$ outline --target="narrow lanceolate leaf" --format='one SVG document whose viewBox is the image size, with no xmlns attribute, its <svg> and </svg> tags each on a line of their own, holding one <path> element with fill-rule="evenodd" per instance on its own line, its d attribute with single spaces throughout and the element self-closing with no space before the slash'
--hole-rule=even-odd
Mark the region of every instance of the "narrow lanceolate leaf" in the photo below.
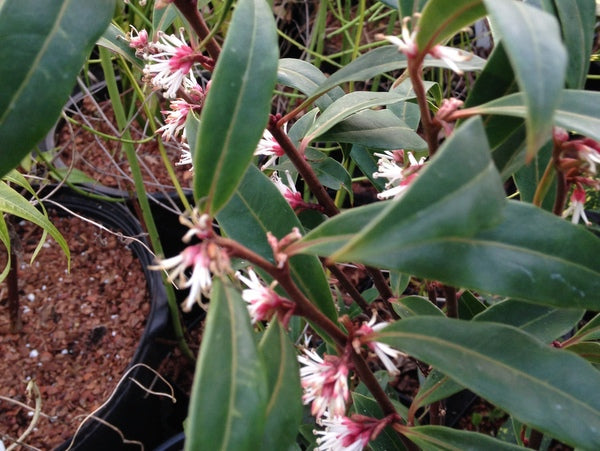
<svg viewBox="0 0 600 451">
<path fill-rule="evenodd" d="M 405 296 L 393 302 L 392 306 L 395 312 L 402 318 L 406 318 L 414 316 L 430 315 L 439 316 L 444 316 L 444 313 L 428 299 L 420 296 Z"/>
<path fill-rule="evenodd" d="M 98 45 L 102 46 L 121 56 L 141 70 L 144 64 L 142 59 L 136 56 L 135 51 L 131 46 L 130 48 L 128 41 L 123 38 L 125 36 L 126 32 L 122 30 L 116 25 L 111 23 L 106 29 L 102 35 L 98 40 Z M 175 6 L 169 5 L 170 8 Z"/>
<path fill-rule="evenodd" d="M 318 91 L 323 92 L 325 91 L 319 90 L 319 86 L 323 84 L 327 78 L 320 70 L 313 65 L 303 60 L 287 58 L 282 58 L 279 62 L 277 77 L 278 83 L 294 88 L 311 98 L 315 97 L 319 97 L 314 103 L 322 110 L 328 107 L 331 103 L 344 95 L 344 91 L 339 87 L 331 90 L 325 95 L 313 95 Z"/>
<path fill-rule="evenodd" d="M 54 124 L 75 83 L 76 76 L 86 60 L 92 47 L 110 22 L 114 10 L 115 0 L 59 0 L 48 2 L 41 2 L 34 0 L 5 0 L 0 3 L 0 59 L 0 78 L 2 85 L 0 92 L 0 177 L 15 166 L 43 137 Z"/>
<path fill-rule="evenodd" d="M 205 201 L 211 214 L 219 211 L 233 194 L 252 158 L 257 144 L 268 121 L 272 93 L 276 82 L 278 53 L 275 23 L 268 3 L 264 0 L 240 0 L 237 4 L 225 43 L 213 74 L 211 87 L 204 106 L 195 149 L 193 149 L 194 183 L 194 194 L 196 199 Z"/>
<path fill-rule="evenodd" d="M 372 110 L 368 109 L 359 112 L 338 123 L 318 138 L 322 141 L 335 141 L 362 145 L 374 149 L 396 149 L 400 148 L 418 150 L 422 150 L 427 148 L 425 141 L 410 127 L 389 110 Z"/>
<path fill-rule="evenodd" d="M 560 101 L 555 112 L 554 120 L 554 124 L 600 141 L 600 92 L 577 90 L 564 90 Z M 525 99 L 521 93 L 515 93 L 484 104 L 474 108 L 474 111 L 483 114 L 495 114 L 526 118 L 527 110 L 525 104 Z"/>
<path fill-rule="evenodd" d="M 484 0 L 492 25 L 501 39 L 516 76 L 517 81 L 525 97 L 527 112 L 525 119 L 527 131 L 527 156 L 530 160 L 537 151 L 550 137 L 554 112 L 559 102 L 562 90 L 564 86 L 567 55 L 563 45 L 557 20 L 550 14 L 527 4 L 510 0 Z"/>
<path fill-rule="evenodd" d="M 51 235 L 64 252 L 68 262 L 70 258 L 70 253 L 68 245 L 66 241 L 58 229 L 52 223 L 47 216 L 42 213 L 37 209 L 25 198 L 16 191 L 10 187 L 4 182 L 0 181 L 0 214 L 9 214 L 26 220 L 40 227 Z"/>
<path fill-rule="evenodd" d="M 380 92 L 359 91 L 350 93 L 335 101 L 319 116 L 308 131 L 304 141 L 308 142 L 312 141 L 326 132 L 343 120 L 360 111 L 368 109 L 377 106 L 382 106 L 406 100 L 406 96 L 398 95 L 392 92 Z"/>
<path fill-rule="evenodd" d="M 571 309 L 563 309 L 551 308 L 518 301 L 513 299 L 510 299 L 493 305 L 486 310 L 475 316 L 474 320 L 478 321 L 497 322 L 517 327 L 544 342 L 549 343 L 570 331 L 578 322 L 583 316 L 585 310 Z"/>
<path fill-rule="evenodd" d="M 439 426 L 419 426 L 406 429 L 405 435 L 416 444 L 424 451 L 477 451 L 492 450 L 505 451 L 527 450 L 526 448 L 499 440 L 484 434 L 468 431 L 460 430 Z"/>
<path fill-rule="evenodd" d="M 187 423 L 185 449 L 190 450 L 208 449 L 219 450 L 253 450 L 262 439 L 267 401 L 267 389 L 266 376 L 257 348 L 246 306 L 237 290 L 222 280 L 216 279 L 214 283 L 208 315 L 200 353 L 197 364 L 191 397 Z"/>
<path fill-rule="evenodd" d="M 576 0 L 569 2 L 558 0 L 553 1 L 560 23 L 564 42 L 567 49 L 569 59 L 569 63 L 567 67 L 566 78 L 567 87 L 574 89 L 578 89 L 583 88 L 588 71 L 592 46 L 594 39 L 594 28 L 596 13 L 596 2 L 593 0 Z"/>
<path fill-rule="evenodd" d="M 266 411 L 266 423 L 263 435 L 262 445 L 256 449 L 273 450 L 287 450 L 296 442 L 296 438 L 303 413 L 302 400 L 302 390 L 300 385 L 299 368 L 296 351 L 286 332 L 278 321 L 274 319 L 269 326 L 259 346 L 259 351 L 263 358 L 267 376 L 267 385 L 269 396 Z"/>
<path fill-rule="evenodd" d="M 324 253 L 337 261 L 359 261 L 391 268 L 407 254 L 412 254 L 415 249 L 432 244 L 447 237 L 467 237 L 498 222 L 505 202 L 504 193 L 499 176 L 490 158 L 482 123 L 480 119 L 474 118 L 459 128 L 437 153 L 431 162 L 415 180 L 400 199 L 357 208 L 333 218 L 308 234 L 299 246 L 310 252 Z M 406 273 L 417 275 L 413 267 L 402 265 Z M 438 267 L 450 266 L 436 264 L 440 260 L 431 259 L 431 265 Z M 473 210 L 481 213 L 476 215 L 472 214 Z M 424 259 L 431 258 L 423 254 Z"/>
<path fill-rule="evenodd" d="M 429 0 L 423 10 L 419 23 L 416 41 L 418 47 L 420 51 L 425 51 L 430 49 L 435 45 L 444 43 L 463 28 L 471 24 L 485 15 L 486 11 L 481 0 L 458 0 L 450 2 L 446 0 Z"/>
<path fill-rule="evenodd" d="M 216 216 L 220 226 L 228 236 L 244 245 L 268 260 L 273 261 L 273 252 L 265 235 L 270 232 L 279 239 L 291 232 L 295 226 L 302 230 L 302 225 L 288 204 L 271 181 L 255 167 L 251 165 L 240 185 L 228 203 Z M 317 257 L 305 255 L 292 256 L 289 262 L 291 271 L 295 281 L 307 297 L 326 315 L 334 321 L 337 317 L 336 308 L 331 296 L 331 292 L 321 264 Z"/>
<path fill-rule="evenodd" d="M 415 317 L 396 322 L 382 330 L 377 340 L 388 344 L 432 365 L 458 382 L 530 426 L 571 445 L 585 449 L 600 449 L 600 393 L 597 389 L 600 383 L 600 373 L 585 360 L 567 351 L 554 349 L 523 332 L 510 326 L 492 323 L 469 322 L 445 318 L 427 317 Z"/>
<path fill-rule="evenodd" d="M 4 251 L 6 256 L 6 260 L 5 265 L 2 269 L 0 273 L 0 284 L 4 281 L 8 274 L 10 270 L 11 266 L 11 245 L 9 231 L 3 214 L 0 214 L 0 241 L 4 246 Z"/>
</svg>

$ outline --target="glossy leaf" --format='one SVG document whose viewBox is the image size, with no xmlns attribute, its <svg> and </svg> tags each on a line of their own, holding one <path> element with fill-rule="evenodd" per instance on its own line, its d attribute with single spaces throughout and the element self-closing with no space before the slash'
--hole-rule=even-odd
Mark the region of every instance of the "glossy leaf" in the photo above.
<svg viewBox="0 0 600 451">
<path fill-rule="evenodd" d="M 303 413 L 302 400 L 302 390 L 300 386 L 299 366 L 297 360 L 297 353 L 286 332 L 282 327 L 278 320 L 271 322 L 259 345 L 259 351 L 263 358 L 267 379 L 267 387 L 269 395 L 266 411 L 266 423 L 263 435 L 262 444 L 258 449 L 287 449 L 294 444 Z"/>
<path fill-rule="evenodd" d="M 349 173 L 338 161 L 315 149 L 307 148 L 305 154 L 306 159 L 314 171 L 320 183 L 326 187 L 336 190 L 344 189 L 349 195 L 351 200 L 353 196 L 352 187 L 352 180 Z"/>
<path fill-rule="evenodd" d="M 418 23 L 418 30 L 416 38 L 416 44 L 420 51 L 425 51 L 430 49 L 437 44 L 442 44 L 453 36 L 466 26 L 470 25 L 480 18 L 485 16 L 486 12 L 482 0 L 457 0 L 450 2 L 446 0 L 429 0 L 424 7 Z"/>
<path fill-rule="evenodd" d="M 553 1 L 560 23 L 564 42 L 568 52 L 569 62 L 567 66 L 566 79 L 567 87 L 574 89 L 578 89 L 583 88 L 587 76 L 594 37 L 594 28 L 596 12 L 596 2 L 592 0 L 576 0 L 569 2 L 558 0 Z"/>
<path fill-rule="evenodd" d="M 600 339 L 600 314 L 598 314 L 577 331 L 575 335 L 581 339 L 590 340 L 596 340 Z"/>
<path fill-rule="evenodd" d="M 500 451 L 504 450 L 508 451 L 515 450 L 528 450 L 526 448 L 499 440 L 488 435 L 464 430 L 458 430 L 446 427 L 438 426 L 418 426 L 405 429 L 405 436 L 415 443 L 424 451 L 473 451 L 496 450 Z"/>
<path fill-rule="evenodd" d="M 584 311 L 576 309 L 558 309 L 535 305 L 512 299 L 509 299 L 493 305 L 473 318 L 477 321 L 497 322 L 517 327 L 544 342 L 549 343 L 570 331 L 578 322 L 583 317 Z"/>
<path fill-rule="evenodd" d="M 434 366 L 458 382 L 525 423 L 566 443 L 588 449 L 598 449 L 600 442 L 600 392 L 596 389 L 600 383 L 600 373 L 586 361 L 568 352 L 551 348 L 527 334 L 513 327 L 492 323 L 468 322 L 446 318 L 426 317 L 414 317 L 393 323 L 379 333 L 378 341 L 386 343 Z"/>
<path fill-rule="evenodd" d="M 512 0 L 484 0 L 492 26 L 502 41 L 522 92 L 524 93 L 527 112 L 525 119 L 527 131 L 527 158 L 531 160 L 537 151 L 550 137 L 554 112 L 559 102 L 565 79 L 567 55 L 561 39 L 560 30 L 555 17 L 530 5 Z"/>
<path fill-rule="evenodd" d="M 415 397 L 414 402 L 418 407 L 421 407 L 447 398 L 465 389 L 464 387 L 434 368 L 429 374 L 419 389 L 419 391 Z"/>
<path fill-rule="evenodd" d="M 419 249 L 428 247 L 444 241 L 446 237 L 469 237 L 482 228 L 489 227 L 498 221 L 505 201 L 500 179 L 491 161 L 481 120 L 474 118 L 454 133 L 400 199 L 356 208 L 335 217 L 308 234 L 300 245 L 306 251 L 319 253 L 337 261 L 357 261 L 383 267 L 388 267 L 419 276 L 420 264 L 415 267 L 404 265 L 406 255 L 420 255 L 430 265 L 441 269 L 455 265 L 439 265 L 436 259 L 421 253 Z M 480 211 L 479 215 L 471 215 L 470 211 Z"/>
<path fill-rule="evenodd" d="M 262 440 L 268 396 L 266 375 L 259 356 L 245 302 L 235 288 L 217 278 L 213 282 L 212 294 L 200 354 L 198 358 L 188 414 L 185 450 L 218 449 L 255 450 L 257 444 Z"/>
<path fill-rule="evenodd" d="M 329 130 L 335 125 L 356 113 L 377 106 L 382 106 L 398 102 L 407 98 L 390 92 L 382 92 L 358 91 L 348 94 L 333 102 L 316 120 L 308 131 L 304 141 L 309 143 Z"/>
<path fill-rule="evenodd" d="M 367 146 L 373 149 L 396 149 L 401 148 L 419 150 L 428 148 L 425 141 L 413 130 L 390 111 L 385 110 L 365 110 L 357 113 L 344 120 L 319 137 L 319 141 L 332 141 L 356 144 Z"/>
<path fill-rule="evenodd" d="M 194 194 L 196 199 L 206 201 L 211 214 L 216 213 L 225 205 L 236 189 L 252 159 L 254 151 L 267 123 L 271 105 L 271 96 L 276 82 L 278 55 L 276 29 L 271 9 L 265 0 L 240 0 L 237 4 L 224 45 L 213 74 L 212 83 L 203 108 L 196 146 L 193 150 L 194 180 Z"/>
<path fill-rule="evenodd" d="M 384 73 L 385 73 L 407 68 L 407 57 L 393 45 L 386 45 L 370 51 L 362 55 L 330 76 L 327 80 L 320 84 L 317 90 L 310 97 L 318 96 L 343 83 L 354 81 L 365 81 Z M 457 66 L 465 72 L 482 70 L 485 64 L 485 60 L 471 53 L 469 60 L 465 61 L 456 62 Z M 450 68 L 445 62 L 439 59 L 428 56 L 424 59 L 423 67 L 431 67 Z"/>
<path fill-rule="evenodd" d="M 288 204 L 271 181 L 255 167 L 251 165 L 240 185 L 228 203 L 217 216 L 218 223 L 227 236 L 243 244 L 250 249 L 273 262 L 273 252 L 266 238 L 266 233 L 270 231 L 279 239 L 291 232 L 294 227 L 303 228 L 298 219 Z M 331 296 L 331 292 L 321 264 L 316 257 L 305 255 L 298 255 L 290 258 L 290 267 L 295 281 L 310 300 L 314 302 L 324 314 L 334 321 L 337 317 L 336 309 Z"/>
<path fill-rule="evenodd" d="M 569 130 L 575 131 L 581 134 L 600 141 L 600 92 L 576 90 L 563 90 L 561 100 L 557 107 L 554 118 L 554 124 Z M 511 116 L 523 118 L 526 114 L 525 99 L 521 93 L 515 93 L 473 108 L 475 112 L 483 114 L 495 114 Z"/>
<path fill-rule="evenodd" d="M 395 312 L 402 318 L 406 318 L 414 316 L 430 315 L 439 316 L 444 316 L 444 313 L 428 299 L 420 296 L 406 296 L 392 302 L 392 306 Z"/>
<path fill-rule="evenodd" d="M 478 299 L 469 291 L 467 290 L 459 297 L 458 302 L 458 311 L 460 319 L 470 320 L 476 315 L 486 309 L 485 305 Z"/>
<path fill-rule="evenodd" d="M 77 76 L 96 41 L 106 28 L 112 16 L 115 4 L 115 0 L 57 0 L 49 2 L 41 2 L 34 0 L 3 0 L 0 6 L 0 59 L 3 63 L 0 67 L 0 78 L 2 85 L 0 92 L 0 177 L 16 166 L 23 157 L 29 153 L 55 123 L 65 102 L 68 98 Z"/>
<path fill-rule="evenodd" d="M 327 79 L 323 73 L 313 65 L 305 61 L 296 59 L 287 58 L 283 58 L 279 60 L 278 74 L 278 83 L 294 88 L 298 90 L 309 97 L 313 97 L 313 94 L 319 90 L 319 86 L 323 84 Z M 344 95 L 344 91 L 340 88 L 331 89 L 328 93 L 319 96 L 315 103 L 321 110 L 327 108 L 331 103 Z"/>
</svg>

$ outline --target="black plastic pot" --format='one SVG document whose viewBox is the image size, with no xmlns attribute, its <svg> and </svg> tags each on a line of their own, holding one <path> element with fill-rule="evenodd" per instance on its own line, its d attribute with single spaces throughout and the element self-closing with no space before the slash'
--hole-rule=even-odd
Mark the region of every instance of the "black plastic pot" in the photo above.
<svg viewBox="0 0 600 451">
<path fill-rule="evenodd" d="M 116 390 L 110 401 L 96 414 L 103 422 L 92 419 L 87 420 L 73 438 L 57 448 L 59 450 L 71 449 L 76 450 L 118 450 L 139 449 L 139 445 L 127 445 L 113 428 L 106 426 L 104 422 L 119 430 L 127 440 L 141 441 L 146 449 L 151 449 L 169 437 L 181 430 L 183 420 L 187 413 L 187 399 L 177 392 L 175 397 L 180 398 L 180 402 L 174 404 L 170 399 L 150 394 L 138 386 L 132 379 L 156 391 L 167 391 L 166 385 L 158 380 L 154 373 L 143 367 L 139 366 L 134 368 Z M 159 272 L 149 270 L 147 266 L 153 263 L 153 258 L 149 251 L 139 243 L 133 242 L 128 245 L 142 263 L 151 299 L 151 307 L 144 332 L 128 369 L 140 363 L 156 368 L 172 347 L 172 342 L 168 344 L 166 338 L 172 335 L 170 318 L 165 289 Z M 69 190 L 62 190 L 53 196 L 52 200 L 79 214 L 100 223 L 113 230 L 120 231 L 126 236 L 142 237 L 142 230 L 139 223 L 126 207 L 120 204 L 93 200 L 76 194 Z M 63 210 L 57 209 L 58 214 L 66 214 Z"/>
</svg>

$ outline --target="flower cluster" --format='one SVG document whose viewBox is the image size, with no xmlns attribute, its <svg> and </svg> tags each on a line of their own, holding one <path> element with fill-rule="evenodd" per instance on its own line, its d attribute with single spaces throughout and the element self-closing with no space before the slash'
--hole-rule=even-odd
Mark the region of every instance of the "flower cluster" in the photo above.
<svg viewBox="0 0 600 451">
<path fill-rule="evenodd" d="M 395 151 L 386 151 L 383 153 L 375 153 L 375 156 L 379 157 L 378 164 L 378 171 L 372 174 L 374 178 L 387 178 L 388 180 L 385 186 L 386 190 L 378 194 L 378 198 L 383 199 L 400 197 L 414 180 L 417 176 L 419 171 L 425 164 L 425 158 L 421 158 L 418 162 L 412 153 L 401 150 Z M 405 166 L 405 154 L 408 158 L 408 165 Z"/>
<path fill-rule="evenodd" d="M 212 276 L 232 272 L 228 254 L 209 239 L 212 235 L 212 224 L 208 215 L 200 213 L 195 209 L 189 218 L 184 216 L 180 218 L 182 223 L 190 228 L 181 240 L 187 243 L 194 237 L 203 241 L 188 246 L 176 256 L 160 260 L 157 264 L 150 267 L 151 269 L 167 271 L 169 281 L 176 284 L 181 288 L 190 288 L 189 294 L 182 304 L 182 311 L 190 311 L 196 302 L 203 307 L 202 296 L 209 298 L 212 286 Z M 191 268 L 191 277 L 186 274 L 187 268 Z"/>
<path fill-rule="evenodd" d="M 357 414 L 348 417 L 344 416 L 334 417 L 326 417 L 321 422 L 325 429 L 323 430 L 315 430 L 313 434 L 320 436 L 317 440 L 318 447 L 316 449 L 320 451 L 362 451 L 369 441 L 374 439 L 389 424 L 397 420 L 397 417 L 393 415 L 380 419 L 373 418 Z"/>
<path fill-rule="evenodd" d="M 353 334 L 352 344 L 356 352 L 360 353 L 361 346 L 365 345 L 369 349 L 374 352 L 386 369 L 390 375 L 400 374 L 394 361 L 406 356 L 405 354 L 392 348 L 389 345 L 375 341 L 374 339 L 376 332 L 388 325 L 387 322 L 376 323 L 376 315 L 374 315 L 368 323 L 363 323 Z"/>
<path fill-rule="evenodd" d="M 235 276 L 248 287 L 242 291 L 242 299 L 248 303 L 249 313 L 253 324 L 262 321 L 268 321 L 276 315 L 286 329 L 296 306 L 293 302 L 277 294 L 274 289 L 276 282 L 268 286 L 261 281 L 253 270 L 250 268 L 247 270 L 248 278 L 238 271 Z"/>
</svg>

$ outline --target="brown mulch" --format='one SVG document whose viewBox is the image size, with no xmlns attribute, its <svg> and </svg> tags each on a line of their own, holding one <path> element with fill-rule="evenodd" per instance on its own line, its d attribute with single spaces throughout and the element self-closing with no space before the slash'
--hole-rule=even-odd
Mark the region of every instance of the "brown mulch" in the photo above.
<svg viewBox="0 0 600 451">
<path fill-rule="evenodd" d="M 0 397 L 0 436 L 6 446 L 23 433 L 33 418 L 31 411 L 9 401 L 14 400 L 33 406 L 34 402 L 26 397 L 27 382 L 33 379 L 40 390 L 43 416 L 24 443 L 39 449 L 51 449 L 72 435 L 84 416 L 94 410 L 109 397 L 131 359 L 143 332 L 150 305 L 140 262 L 118 237 L 76 218 L 51 216 L 52 221 L 65 237 L 71 249 L 71 271 L 67 272 L 66 257 L 54 240 L 48 239 L 31 266 L 29 261 L 41 235 L 41 229 L 23 221 L 16 226 L 23 252 L 19 262 L 19 292 L 23 329 L 18 333 L 11 333 L 7 305 L 7 282 L 0 285 Z M 0 262 L 4 268 L 6 249 L 0 249 Z"/>
</svg>

